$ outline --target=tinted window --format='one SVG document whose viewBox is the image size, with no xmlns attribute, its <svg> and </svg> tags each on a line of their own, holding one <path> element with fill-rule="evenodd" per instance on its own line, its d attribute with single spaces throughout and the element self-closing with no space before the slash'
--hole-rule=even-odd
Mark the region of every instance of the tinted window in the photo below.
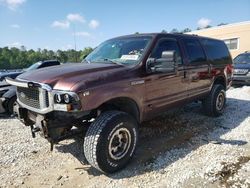
<svg viewBox="0 0 250 188">
<path fill-rule="evenodd" d="M 242 54 L 238 55 L 234 60 L 234 64 L 235 63 L 238 64 L 236 63 L 241 64 L 250 64 L 250 53 L 244 53 L 246 54 Z"/>
<path fill-rule="evenodd" d="M 223 60 L 228 60 L 229 57 L 230 59 L 230 55 L 228 50 L 224 42 L 216 40 L 208 39 L 201 39 L 201 42 L 204 47 L 205 50 L 209 59 L 213 61 L 219 61 L 223 62 Z"/>
<path fill-rule="evenodd" d="M 176 57 L 177 61 L 178 64 L 182 64 L 182 60 L 179 48 L 177 41 L 173 39 L 174 40 L 168 39 L 160 39 L 156 46 L 151 55 L 151 58 L 155 58 L 157 59 L 161 58 L 162 54 L 162 52 L 167 51 L 175 51 L 176 53 L 177 59 Z"/>
<path fill-rule="evenodd" d="M 183 41 L 189 58 L 189 62 L 192 63 L 200 63 L 206 61 L 206 58 L 201 46 L 198 40 L 196 39 L 184 39 Z"/>
</svg>

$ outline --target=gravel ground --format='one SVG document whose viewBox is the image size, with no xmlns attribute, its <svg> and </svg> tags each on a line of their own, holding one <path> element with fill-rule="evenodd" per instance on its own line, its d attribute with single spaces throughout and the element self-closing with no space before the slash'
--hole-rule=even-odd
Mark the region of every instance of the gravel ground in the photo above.
<svg viewBox="0 0 250 188">
<path fill-rule="evenodd" d="M 120 172 L 107 176 L 100 173 L 87 164 L 82 151 L 82 138 L 77 138 L 61 142 L 60 145 L 56 146 L 54 151 L 50 153 L 50 147 L 45 139 L 38 137 L 32 140 L 29 128 L 23 126 L 18 120 L 2 117 L 0 121 L 0 187 L 243 187 L 250 187 L 250 87 L 244 87 L 242 88 L 232 88 L 227 93 L 228 98 L 226 111 L 224 115 L 218 118 L 212 118 L 204 116 L 199 103 L 191 104 L 180 109 L 176 109 L 166 113 L 150 122 L 144 123 L 140 129 L 140 139 L 135 157 L 127 167 Z"/>
</svg>

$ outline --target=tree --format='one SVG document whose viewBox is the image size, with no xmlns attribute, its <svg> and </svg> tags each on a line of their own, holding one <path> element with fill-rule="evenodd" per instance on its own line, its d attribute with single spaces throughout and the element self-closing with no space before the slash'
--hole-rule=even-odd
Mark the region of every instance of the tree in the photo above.
<svg viewBox="0 0 250 188">
<path fill-rule="evenodd" d="M 223 22 L 219 24 L 216 26 L 220 26 L 227 25 L 227 23 L 223 23 Z"/>
<path fill-rule="evenodd" d="M 189 28 L 186 28 L 181 32 L 184 33 L 190 32 L 193 31 Z"/>
<path fill-rule="evenodd" d="M 203 27 L 206 28 L 211 28 L 213 26 L 210 25 L 205 26 L 207 27 Z"/>
<path fill-rule="evenodd" d="M 94 50 L 90 47 L 87 47 L 86 49 L 85 47 L 83 51 L 81 51 L 81 58 L 82 60 L 84 56 L 86 56 L 92 52 Z"/>
<path fill-rule="evenodd" d="M 85 49 L 79 51 L 71 50 L 63 51 L 61 50 L 55 51 L 44 49 L 40 49 L 40 47 L 37 51 L 31 50 L 27 50 L 24 46 L 19 49 L 14 47 L 12 48 L 5 47 L 0 49 L 0 69 L 19 69 L 26 68 L 34 63 L 44 60 L 57 59 L 61 62 L 65 63 L 66 62 L 81 62 L 83 58 L 84 57 L 94 50 L 90 47 L 84 48 Z"/>
<path fill-rule="evenodd" d="M 170 33 L 179 33 L 179 31 L 175 28 L 173 29 L 172 29 Z"/>
</svg>

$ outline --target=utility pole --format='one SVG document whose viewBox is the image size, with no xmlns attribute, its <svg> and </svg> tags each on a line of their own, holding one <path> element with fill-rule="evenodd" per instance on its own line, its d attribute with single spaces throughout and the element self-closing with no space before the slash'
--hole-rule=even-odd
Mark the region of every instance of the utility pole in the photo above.
<svg viewBox="0 0 250 188">
<path fill-rule="evenodd" d="M 75 62 L 77 62 L 77 53 L 76 48 L 77 50 L 76 41 L 76 27 L 74 22 L 73 25 L 74 35 L 73 33 L 74 37 L 74 41 L 75 53 Z"/>
</svg>

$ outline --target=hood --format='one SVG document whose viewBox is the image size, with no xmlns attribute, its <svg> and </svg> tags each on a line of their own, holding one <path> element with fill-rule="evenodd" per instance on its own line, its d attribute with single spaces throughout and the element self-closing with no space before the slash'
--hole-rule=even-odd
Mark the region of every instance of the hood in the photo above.
<svg viewBox="0 0 250 188">
<path fill-rule="evenodd" d="M 67 64 L 56 66 L 49 67 L 28 72 L 25 73 L 17 77 L 18 79 L 30 81 L 47 84 L 51 86 L 52 88 L 57 90 L 74 91 L 78 89 L 84 85 L 87 86 L 87 84 L 96 81 L 105 79 L 110 75 L 127 69 L 125 66 L 113 64 L 101 63 L 93 63 L 89 64 L 81 63 L 70 63 L 72 64 Z M 73 90 L 73 87 L 78 88 Z"/>
<path fill-rule="evenodd" d="M 8 77 L 9 77 L 13 79 L 14 79 L 19 75 L 23 73 L 24 72 L 6 72 L 8 73 L 4 73 L 0 74 L 0 78 L 2 79 Z"/>
<path fill-rule="evenodd" d="M 236 63 L 238 64 L 233 64 L 234 68 L 237 69 L 250 69 L 250 64 L 244 63 L 245 64 Z"/>
</svg>

